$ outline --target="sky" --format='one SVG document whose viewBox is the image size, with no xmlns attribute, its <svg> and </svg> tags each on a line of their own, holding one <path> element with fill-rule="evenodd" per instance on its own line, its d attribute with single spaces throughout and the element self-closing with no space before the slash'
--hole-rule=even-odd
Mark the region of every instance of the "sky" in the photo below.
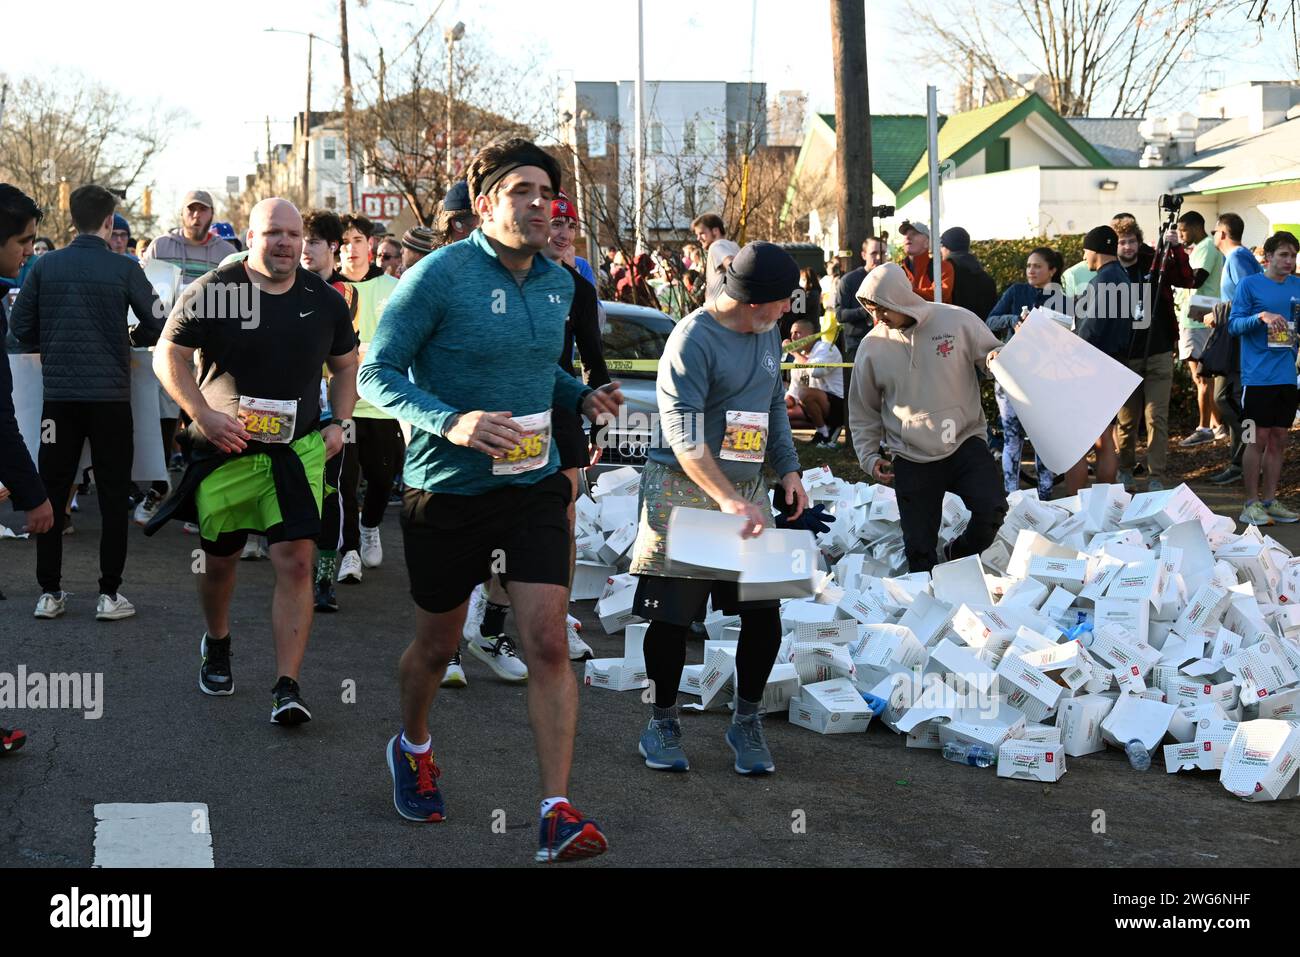
<svg viewBox="0 0 1300 957">
<path fill-rule="evenodd" d="M 332 0 L 200 0 L 182 5 L 170 0 L 135 0 L 126 7 L 106 5 L 100 0 L 58 0 L 56 4 L 22 3 L 7 12 L 3 71 L 11 80 L 27 74 L 51 76 L 50 52 L 57 50 L 59 69 L 71 69 L 131 96 L 140 110 L 181 108 L 189 112 L 190 126 L 177 129 L 149 171 L 155 182 L 154 205 L 169 226 L 167 214 L 190 188 L 205 188 L 224 195 L 226 178 L 254 171 L 254 152 L 265 153 L 265 118 L 270 115 L 272 142 L 290 141 L 292 116 L 304 108 L 306 36 L 264 32 L 266 28 L 303 31 L 338 39 L 338 4 Z M 364 75 L 357 58 L 376 49 L 376 36 L 390 52 L 405 45 L 413 25 L 423 24 L 436 9 L 436 31 L 460 21 L 495 54 L 512 61 L 537 61 L 536 83 L 551 89 L 560 73 L 582 81 L 634 79 L 636 67 L 636 4 L 630 0 L 562 0 L 555 16 L 541 16 L 535 0 L 412 0 L 348 0 L 354 86 Z M 746 81 L 750 70 L 751 9 L 757 7 L 753 78 L 768 85 L 769 97 L 781 90 L 806 90 L 811 110 L 832 113 L 834 93 L 827 0 L 798 5 L 784 0 L 727 0 L 709 5 L 645 4 L 645 79 Z M 872 113 L 925 112 L 925 83 L 939 84 L 941 110 L 953 79 L 942 70 L 916 62 L 905 0 L 867 0 L 869 78 Z M 317 42 L 314 57 L 313 109 L 341 109 L 342 68 L 337 48 Z M 1281 36 L 1279 42 L 1254 51 L 1231 79 L 1291 77 Z M 44 36 L 70 22 L 79 28 L 27 48 L 17 38 Z M 207 5 L 212 15 L 195 17 Z"/>
</svg>

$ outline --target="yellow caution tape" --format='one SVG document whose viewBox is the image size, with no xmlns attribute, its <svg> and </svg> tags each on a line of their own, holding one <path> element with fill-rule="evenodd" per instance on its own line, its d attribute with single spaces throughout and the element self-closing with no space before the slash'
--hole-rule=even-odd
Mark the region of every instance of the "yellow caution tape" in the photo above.
<svg viewBox="0 0 1300 957">
<path fill-rule="evenodd" d="M 648 371 L 652 372 L 657 371 L 659 360 L 649 359 L 635 359 L 631 360 L 605 359 L 606 367 L 611 372 Z M 779 367 L 783 370 L 821 368 L 853 368 L 853 363 L 781 363 Z M 581 362 L 575 362 L 575 369 L 581 369 Z"/>
</svg>

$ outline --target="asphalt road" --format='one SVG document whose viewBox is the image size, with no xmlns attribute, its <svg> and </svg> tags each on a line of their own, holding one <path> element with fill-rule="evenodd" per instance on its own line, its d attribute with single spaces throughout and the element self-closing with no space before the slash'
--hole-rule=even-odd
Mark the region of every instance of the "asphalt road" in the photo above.
<svg viewBox="0 0 1300 957">
<path fill-rule="evenodd" d="M 215 866 L 508 866 L 528 863 L 536 846 L 537 778 L 523 689 L 498 682 L 480 663 L 467 657 L 468 689 L 443 692 L 434 710 L 434 743 L 450 817 L 446 823 L 422 826 L 398 819 L 382 749 L 397 727 L 396 663 L 413 627 L 395 514 L 384 525 L 387 560 L 358 586 L 339 586 L 341 614 L 317 618 L 301 684 L 316 720 L 295 730 L 269 724 L 269 692 L 275 676 L 269 629 L 270 563 L 242 563 L 233 619 L 235 696 L 207 698 L 196 688 L 201 623 L 189 563 L 197 541 L 173 525 L 149 540 L 133 527 L 124 593 L 137 605 L 138 616 L 117 623 L 94 621 L 98 518 L 92 496 L 77 517 L 77 534 L 67 540 L 65 589 L 75 593 L 65 618 L 35 621 L 34 543 L 0 540 L 0 672 L 103 672 L 103 716 L 94 721 L 72 710 L 0 711 L 0 724 L 21 726 L 31 734 L 26 748 L 0 760 L 0 866 L 91 866 L 94 857 L 96 803 L 202 802 L 208 806 Z M 692 770 L 684 776 L 650 772 L 636 753 L 636 738 L 647 715 L 639 693 L 583 688 L 572 799 L 609 835 L 611 851 L 591 866 L 774 865 L 1284 866 L 1300 838 L 1300 818 L 1293 803 L 1247 804 L 1229 796 L 1212 773 L 1133 772 L 1117 750 L 1072 760 L 1065 778 L 1053 785 L 997 779 L 993 771 L 948 764 L 934 751 L 908 750 L 900 737 L 877 725 L 864 735 L 819 736 L 773 717 L 766 726 L 779 773 L 764 779 L 743 779 L 732 771 L 722 714 L 684 718 Z M 620 656 L 623 638 L 604 636 L 588 602 L 576 604 L 586 635 L 600 656 Z M 355 703 L 344 702 L 345 682 L 355 682 Z M 1294 548 L 1300 536 L 1285 528 L 1279 537 Z M 702 659 L 696 643 L 687 660 Z"/>
</svg>

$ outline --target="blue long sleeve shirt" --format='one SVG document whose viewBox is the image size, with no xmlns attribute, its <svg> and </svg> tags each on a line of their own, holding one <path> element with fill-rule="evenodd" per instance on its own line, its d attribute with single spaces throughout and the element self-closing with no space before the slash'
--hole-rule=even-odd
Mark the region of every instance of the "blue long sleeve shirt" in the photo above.
<svg viewBox="0 0 1300 957">
<path fill-rule="evenodd" d="M 1269 348 L 1266 327 L 1259 317 L 1263 311 L 1281 315 L 1294 325 L 1300 311 L 1300 279 L 1293 275 L 1278 283 L 1262 273 L 1242 277 L 1236 286 L 1229 321 L 1229 332 L 1241 340 L 1241 379 L 1243 386 L 1294 385 L 1297 380 L 1295 335 L 1289 348 Z"/>
<path fill-rule="evenodd" d="M 1015 324 L 1020 321 L 1022 307 L 1032 309 L 1042 305 L 1049 300 L 1050 294 L 1047 290 L 1039 290 L 1027 282 L 1011 284 L 1003 293 L 987 317 L 986 322 L 990 330 L 1004 339 L 1008 338 Z"/>
<path fill-rule="evenodd" d="M 510 485 L 532 485 L 559 469 L 559 453 L 553 441 L 546 466 L 514 475 L 493 475 L 491 458 L 483 452 L 455 445 L 442 436 L 453 414 L 472 411 L 509 412 L 516 418 L 560 407 L 573 410 L 590 389 L 557 365 L 564 343 L 565 322 L 575 292 L 570 273 L 537 254 L 521 284 L 503 264 L 480 229 L 465 240 L 436 250 L 406 272 L 389 299 L 358 374 L 358 393 L 375 406 L 412 426 L 404 472 L 406 485 L 432 492 L 475 495 Z"/>
</svg>

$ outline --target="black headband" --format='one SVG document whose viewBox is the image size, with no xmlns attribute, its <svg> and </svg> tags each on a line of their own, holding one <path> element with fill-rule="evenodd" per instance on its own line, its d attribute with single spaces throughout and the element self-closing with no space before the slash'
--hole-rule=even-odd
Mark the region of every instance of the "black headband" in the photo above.
<svg viewBox="0 0 1300 957">
<path fill-rule="evenodd" d="M 546 171 L 553 190 L 558 191 L 560 186 L 548 167 L 551 157 L 534 145 L 530 150 L 522 150 L 506 161 L 499 167 L 486 174 L 478 185 L 475 196 L 487 195 L 501 180 L 511 172 L 524 166 L 535 166 Z"/>
</svg>

